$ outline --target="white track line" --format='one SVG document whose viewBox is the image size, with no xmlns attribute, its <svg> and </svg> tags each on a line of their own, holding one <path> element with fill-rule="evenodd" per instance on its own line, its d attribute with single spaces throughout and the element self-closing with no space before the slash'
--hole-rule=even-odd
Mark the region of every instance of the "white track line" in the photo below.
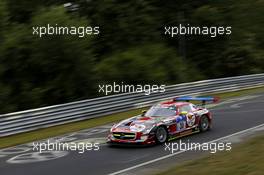
<svg viewBox="0 0 264 175">
<path fill-rule="evenodd" d="M 110 175 L 115 175 L 119 174 L 135 169 L 152 163 L 169 158 L 174 156 L 185 152 L 189 150 L 181 150 L 183 151 L 179 151 L 175 153 L 164 156 L 154 159 L 150 161 L 145 162 L 131 167 L 118 171 L 108 174 Z M 217 139 L 210 141 L 206 143 L 201 144 L 203 145 L 204 144 L 208 144 L 216 142 L 222 140 L 226 139 L 233 136 L 245 133 L 258 128 L 260 127 L 264 127 L 264 122 L 263 124 L 250 128 L 234 133 Z M 194 147 L 192 148 L 194 149 L 198 146 Z"/>
</svg>

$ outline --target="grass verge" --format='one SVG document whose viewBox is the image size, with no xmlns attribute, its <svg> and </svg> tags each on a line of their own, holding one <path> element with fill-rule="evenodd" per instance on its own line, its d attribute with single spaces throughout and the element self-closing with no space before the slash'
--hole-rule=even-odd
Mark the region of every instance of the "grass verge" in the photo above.
<svg viewBox="0 0 264 175">
<path fill-rule="evenodd" d="M 248 141 L 232 148 L 232 151 L 228 152 L 219 153 L 195 160 L 187 162 L 183 164 L 174 167 L 168 170 L 156 175 L 173 175 L 177 174 L 200 175 L 204 175 L 208 174 L 221 175 L 263 175 L 264 169 L 263 163 L 264 157 L 263 150 L 264 152 L 264 135 L 250 139 L 249 141 Z"/>
<path fill-rule="evenodd" d="M 111 123 L 136 115 L 140 114 L 143 109 L 142 107 L 141 109 L 137 109 L 110 115 L 99 118 L 91 119 L 73 123 L 56 126 L 29 132 L 10 136 L 0 138 L 0 148 L 3 148 L 12 146 L 37 140 L 39 140 L 64 134 L 81 130 Z M 257 88 L 232 92 L 213 94 L 209 94 L 211 95 L 220 97 L 222 99 L 226 99 L 234 97 L 245 95 L 264 92 L 264 87 L 260 87 L 262 88 Z"/>
</svg>

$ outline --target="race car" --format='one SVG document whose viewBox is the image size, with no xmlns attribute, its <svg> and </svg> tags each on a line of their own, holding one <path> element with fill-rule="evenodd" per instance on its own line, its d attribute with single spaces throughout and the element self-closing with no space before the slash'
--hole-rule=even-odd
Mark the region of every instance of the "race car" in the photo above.
<svg viewBox="0 0 264 175">
<path fill-rule="evenodd" d="M 212 126 L 212 115 L 209 110 L 205 108 L 205 104 L 209 102 L 212 103 L 217 102 L 220 98 L 212 97 L 177 97 L 173 99 L 168 101 L 162 102 L 152 106 L 148 111 L 142 111 L 142 115 L 135 116 L 122 121 L 114 125 L 110 130 L 108 137 L 108 143 L 111 144 L 141 144 L 145 145 L 150 144 L 159 144 L 184 136 L 194 133 L 208 131 Z M 195 101 L 202 102 L 202 104 L 192 103 L 189 101 Z"/>
</svg>

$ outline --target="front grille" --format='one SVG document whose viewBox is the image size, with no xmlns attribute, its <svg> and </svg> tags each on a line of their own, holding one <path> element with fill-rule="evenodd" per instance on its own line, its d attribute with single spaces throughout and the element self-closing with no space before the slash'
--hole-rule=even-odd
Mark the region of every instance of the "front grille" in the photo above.
<svg viewBox="0 0 264 175">
<path fill-rule="evenodd" d="M 129 140 L 134 140 L 135 139 L 136 135 L 135 133 L 131 133 L 119 132 L 114 132 L 113 135 L 116 139 Z"/>
</svg>

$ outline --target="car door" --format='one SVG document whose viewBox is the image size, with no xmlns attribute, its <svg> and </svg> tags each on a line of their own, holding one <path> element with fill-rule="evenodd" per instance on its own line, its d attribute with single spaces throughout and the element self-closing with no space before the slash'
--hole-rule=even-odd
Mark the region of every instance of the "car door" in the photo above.
<svg viewBox="0 0 264 175">
<path fill-rule="evenodd" d="M 194 113 L 193 114 L 194 110 L 192 104 L 188 104 L 181 106 L 179 109 L 180 114 L 183 113 L 187 112 L 186 113 L 186 115 L 184 115 L 183 119 L 185 122 L 185 129 L 190 128 L 191 128 L 195 125 L 196 121 L 196 117 Z"/>
<path fill-rule="evenodd" d="M 177 132 L 180 132 L 185 130 L 186 128 L 186 116 L 184 114 L 180 114 L 183 112 L 187 112 L 186 109 L 187 111 L 186 105 L 182 105 L 184 106 L 179 106 L 178 111 L 179 114 L 176 119 L 176 124 Z"/>
</svg>

